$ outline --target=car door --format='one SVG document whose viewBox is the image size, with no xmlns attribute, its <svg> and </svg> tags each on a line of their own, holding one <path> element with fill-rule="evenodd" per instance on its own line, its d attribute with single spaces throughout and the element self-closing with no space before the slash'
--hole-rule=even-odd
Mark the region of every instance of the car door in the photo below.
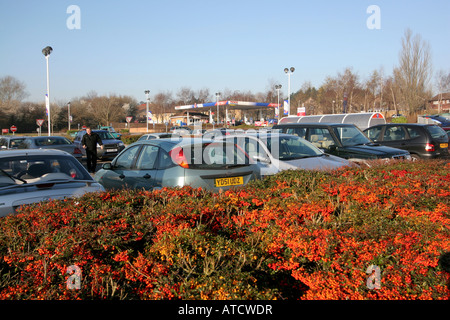
<svg viewBox="0 0 450 320">
<path fill-rule="evenodd" d="M 403 149 L 407 149 L 407 141 L 409 136 L 403 126 L 395 125 L 393 126 L 389 126 L 385 127 L 384 133 L 383 136 L 383 145 L 395 148 Z"/>
<path fill-rule="evenodd" d="M 134 189 L 140 189 L 151 190 L 155 188 L 161 186 L 161 182 L 158 176 L 158 170 L 157 166 L 160 149 L 158 146 L 148 145 L 144 145 L 140 151 L 137 157 L 135 165 L 130 171 L 129 169 L 126 176 L 124 179 L 127 185 L 128 185 Z"/>
<path fill-rule="evenodd" d="M 140 145 L 136 145 L 129 148 L 116 157 L 111 164 L 111 169 L 106 170 L 101 179 L 103 184 L 105 188 L 110 189 L 120 189 L 126 187 L 131 187 L 131 185 L 128 185 L 131 181 L 130 177 L 134 176 L 136 174 L 130 172 L 134 171 L 134 166 L 141 147 Z"/>
</svg>

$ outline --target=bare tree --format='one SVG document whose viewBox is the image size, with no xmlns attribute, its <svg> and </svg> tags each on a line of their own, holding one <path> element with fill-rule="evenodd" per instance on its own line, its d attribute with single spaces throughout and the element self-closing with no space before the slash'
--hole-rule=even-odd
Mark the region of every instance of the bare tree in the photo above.
<svg viewBox="0 0 450 320">
<path fill-rule="evenodd" d="M 0 79 L 0 106 L 2 110 L 6 113 L 15 113 L 20 106 L 20 102 L 28 96 L 28 94 L 25 89 L 26 87 L 24 83 L 11 76 L 6 76 Z"/>
<path fill-rule="evenodd" d="M 402 102 L 408 110 L 410 114 L 416 113 L 424 104 L 429 98 L 430 91 L 428 87 L 432 71 L 431 58 L 431 50 L 428 42 L 424 41 L 419 34 L 414 36 L 411 30 L 407 29 L 402 40 L 402 48 L 399 54 L 399 65 L 394 70 L 395 81 L 399 88 L 399 91 Z"/>
</svg>

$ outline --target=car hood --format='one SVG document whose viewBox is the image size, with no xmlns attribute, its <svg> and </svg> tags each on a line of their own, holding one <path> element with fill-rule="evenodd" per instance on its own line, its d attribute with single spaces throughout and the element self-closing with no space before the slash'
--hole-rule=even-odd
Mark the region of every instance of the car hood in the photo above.
<svg viewBox="0 0 450 320">
<path fill-rule="evenodd" d="M 344 147 L 345 150 L 356 154 L 359 153 L 367 153 L 379 156 L 388 155 L 392 156 L 393 155 L 409 153 L 404 150 L 396 148 L 384 146 L 376 144 L 369 144 L 367 145 L 359 145 L 347 147 Z"/>
<path fill-rule="evenodd" d="M 122 142 L 121 140 L 113 139 L 106 139 L 102 140 L 102 143 L 105 144 L 118 144 Z"/>
<path fill-rule="evenodd" d="M 347 166 L 353 166 L 353 163 L 345 159 L 330 155 L 324 155 L 321 156 L 290 160 L 286 161 L 279 161 L 279 169 L 282 170 L 296 169 L 313 170 L 331 170 Z"/>
</svg>

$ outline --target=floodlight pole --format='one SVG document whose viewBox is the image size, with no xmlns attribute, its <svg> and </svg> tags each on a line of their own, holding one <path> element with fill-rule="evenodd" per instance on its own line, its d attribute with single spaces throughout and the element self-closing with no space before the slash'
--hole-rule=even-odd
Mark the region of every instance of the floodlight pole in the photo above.
<svg viewBox="0 0 450 320">
<path fill-rule="evenodd" d="M 285 73 L 288 75 L 288 114 L 287 114 L 289 117 L 290 113 L 290 106 L 291 108 L 290 101 L 290 79 L 291 75 L 295 70 L 294 66 L 289 69 L 287 68 L 284 69 Z"/>
<path fill-rule="evenodd" d="M 51 119 L 50 104 L 50 100 L 49 87 L 50 89 L 49 80 L 49 56 L 53 49 L 49 46 L 46 46 L 42 51 L 46 59 L 46 63 L 47 81 L 47 86 L 46 105 L 48 117 L 48 136 L 51 136 Z"/>
</svg>

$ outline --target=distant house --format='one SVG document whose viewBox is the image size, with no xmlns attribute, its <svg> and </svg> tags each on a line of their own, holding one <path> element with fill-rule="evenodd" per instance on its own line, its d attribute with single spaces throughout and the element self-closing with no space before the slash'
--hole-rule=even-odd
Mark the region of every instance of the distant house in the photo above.
<svg viewBox="0 0 450 320">
<path fill-rule="evenodd" d="M 438 94 L 431 99 L 429 101 L 429 107 L 439 112 L 450 112 L 450 92 L 448 93 L 444 93 Z"/>
<path fill-rule="evenodd" d="M 154 111 L 154 107 L 150 102 L 149 106 L 149 110 L 152 114 L 153 118 L 151 119 L 156 123 L 162 123 L 169 122 L 170 116 L 173 114 L 169 112 L 167 113 L 159 113 Z M 147 107 L 146 103 L 142 103 L 137 106 L 135 111 L 135 115 L 138 120 L 144 122 L 145 124 L 145 116 L 147 111 Z"/>
<path fill-rule="evenodd" d="M 173 124 L 179 124 L 184 123 L 190 125 L 192 125 L 197 122 L 200 122 L 205 123 L 209 121 L 209 115 L 206 115 L 202 113 L 196 112 L 188 112 L 184 111 L 176 114 L 170 117 L 170 122 Z M 188 123 L 189 120 L 189 124 Z"/>
</svg>

